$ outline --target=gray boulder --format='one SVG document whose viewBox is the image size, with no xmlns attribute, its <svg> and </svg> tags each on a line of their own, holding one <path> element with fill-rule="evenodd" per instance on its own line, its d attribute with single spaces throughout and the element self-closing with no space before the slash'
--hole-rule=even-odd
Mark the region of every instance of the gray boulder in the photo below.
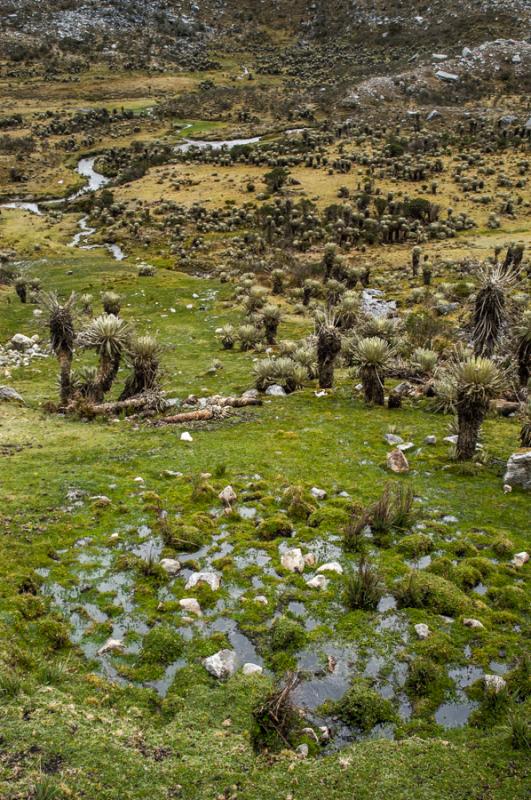
<svg viewBox="0 0 531 800">
<path fill-rule="evenodd" d="M 511 486 L 518 486 L 526 490 L 531 490 L 531 448 L 526 448 L 512 454 L 507 463 L 506 472 L 504 478 L 504 484 Z"/>
<path fill-rule="evenodd" d="M 0 402 L 15 402 L 24 403 L 22 396 L 15 390 L 11 387 L 5 386 L 0 386 Z"/>
</svg>

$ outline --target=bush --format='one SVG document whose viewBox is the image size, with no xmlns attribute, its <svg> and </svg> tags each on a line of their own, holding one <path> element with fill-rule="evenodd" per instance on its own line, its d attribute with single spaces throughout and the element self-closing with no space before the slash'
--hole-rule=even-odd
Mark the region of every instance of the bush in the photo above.
<svg viewBox="0 0 531 800">
<path fill-rule="evenodd" d="M 384 585 L 380 575 L 374 566 L 366 559 L 362 558 L 358 565 L 357 570 L 346 575 L 344 581 L 344 597 L 346 605 L 353 610 L 360 609 L 367 610 L 371 610 L 376 608 L 384 592 Z"/>
</svg>

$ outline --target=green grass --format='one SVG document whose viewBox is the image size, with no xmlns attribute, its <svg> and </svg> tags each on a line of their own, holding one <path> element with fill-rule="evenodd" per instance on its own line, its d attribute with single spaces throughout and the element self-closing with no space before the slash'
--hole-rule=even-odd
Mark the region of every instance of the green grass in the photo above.
<svg viewBox="0 0 531 800">
<path fill-rule="evenodd" d="M 515 553 L 526 546 L 529 501 L 522 492 L 503 495 L 500 465 L 518 445 L 518 424 L 514 420 L 488 419 L 483 438 L 494 461 L 466 476 L 451 468 L 445 437 L 449 419 L 406 405 L 401 409 L 368 408 L 352 395 L 352 381 L 340 370 L 337 389 L 325 398 L 316 398 L 313 387 L 207 426 L 192 428 L 193 443 L 180 442 L 181 427 L 159 429 L 125 420 L 87 422 L 48 414 L 42 404 L 56 396 L 56 363 L 52 358 L 36 361 L 0 380 L 16 387 L 26 399 L 26 407 L 0 405 L 0 450 L 1 456 L 0 664 L 12 677 L 1 683 L 0 795 L 8 800 L 31 796 L 40 785 L 57 797 L 191 798 L 235 797 L 246 800 L 316 798 L 416 798 L 512 800 L 526 796 L 525 752 L 513 750 L 502 718 L 492 730 L 437 731 L 432 723 L 433 705 L 419 703 L 417 721 L 403 728 L 399 741 L 362 741 L 326 758 L 293 763 L 292 754 L 282 753 L 272 762 L 254 753 L 249 737 L 252 707 L 270 680 L 239 675 L 220 685 L 206 674 L 200 659 L 229 644 L 226 633 L 209 631 L 186 642 L 170 634 L 180 623 L 179 598 L 191 595 L 181 579 L 161 605 L 158 592 L 166 577 L 144 569 L 124 547 L 139 544 L 136 528 L 145 523 L 158 535 L 157 511 L 179 512 L 175 534 L 191 529 L 207 543 L 220 524 L 208 516 L 227 482 L 267 520 L 288 505 L 282 494 L 291 485 L 324 487 L 330 498 L 308 519 L 294 520 L 295 544 L 305 550 L 316 539 L 340 535 L 349 502 L 364 506 L 377 500 L 387 479 L 385 433 L 392 425 L 402 437 L 421 446 L 426 434 L 436 434 L 439 445 L 408 454 L 418 516 L 435 545 L 448 559 L 468 560 L 479 570 L 477 555 L 495 556 L 492 546 L 503 536 L 512 539 Z M 134 262 L 114 263 L 102 254 L 70 256 L 33 263 L 29 274 L 41 276 L 44 288 L 93 293 L 95 309 L 101 291 L 113 289 L 123 296 L 122 313 L 140 332 L 153 331 L 163 344 L 164 385 L 170 396 L 240 392 L 252 386 L 252 353 L 221 351 L 214 330 L 226 323 L 239 324 L 242 312 L 233 306 L 230 287 L 160 268 L 154 278 L 137 278 Z M 325 593 L 306 588 L 305 577 L 281 572 L 278 542 L 261 538 L 252 521 L 226 517 L 232 551 L 217 564 L 223 583 L 218 596 L 205 589 L 194 592 L 204 610 L 213 609 L 218 597 L 231 604 L 229 587 L 237 585 L 252 597 L 251 577 L 262 576 L 269 607 L 242 601 L 229 613 L 278 671 L 291 664 L 291 653 L 279 652 L 270 659 L 268 624 L 278 606 L 284 614 L 288 599 L 302 599 L 320 624 L 303 638 L 317 648 L 333 634 L 340 641 L 355 642 L 363 659 L 374 650 L 387 656 L 401 641 L 393 631 L 376 635 L 374 611 L 337 612 L 334 577 Z M 97 566 L 102 553 L 110 553 L 112 571 L 125 573 L 134 586 L 135 603 L 152 631 L 138 657 L 110 656 L 118 672 L 136 683 L 128 688 L 113 684 L 97 673 L 97 665 L 69 643 L 69 626 L 41 588 L 52 581 L 71 589 L 86 581 L 75 541 L 88 536 L 92 539 L 82 550 Z M 405 609 L 406 626 L 424 620 L 437 635 L 423 643 L 410 638 L 409 652 L 442 665 L 461 656 L 465 643 L 473 646 L 474 662 L 486 667 L 502 647 L 512 662 L 522 650 L 522 636 L 512 629 L 524 616 L 519 608 L 505 609 L 467 589 L 472 615 L 485 620 L 486 630 L 478 635 L 456 622 L 443 635 L 437 608 Z M 43 324 L 7 288 L 0 291 L 0 342 L 17 332 L 46 334 Z M 105 621 L 95 623 L 86 638 L 95 648 L 107 639 L 120 612 L 116 593 L 88 587 L 83 597 L 104 613 Z M 388 591 L 409 571 L 396 545 L 404 534 L 397 532 L 376 555 Z M 281 584 L 253 564 L 239 571 L 234 560 L 253 546 L 266 551 L 283 577 Z M 161 678 L 161 667 L 182 654 L 186 662 L 163 700 L 141 683 Z M 484 578 L 490 587 L 510 587 L 516 579 L 503 558 Z M 281 325 L 280 338 L 296 338 L 306 329 L 299 319 L 289 317 Z M 73 487 L 85 493 L 82 504 L 68 511 L 67 491 Z M 433 738 L 416 738 L 415 725 L 423 725 Z M 106 507 L 88 498 L 107 494 L 112 504 Z M 445 513 L 458 516 L 458 525 L 441 524 Z M 215 358 L 223 365 L 214 375 L 207 372 Z M 165 544 L 162 555 L 176 556 L 173 546 Z M 350 494 L 351 502 L 334 495 L 343 489 Z M 182 478 L 167 477 L 166 470 L 184 473 Z M 44 568 L 51 572 L 42 579 L 34 570 Z M 213 477 L 196 481 L 201 472 Z M 109 540 L 118 531 L 119 544 Z"/>
</svg>

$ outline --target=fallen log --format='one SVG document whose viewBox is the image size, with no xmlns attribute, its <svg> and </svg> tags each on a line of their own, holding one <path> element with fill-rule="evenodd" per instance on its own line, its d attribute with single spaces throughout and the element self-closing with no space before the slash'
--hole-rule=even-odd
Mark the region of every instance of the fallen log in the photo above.
<svg viewBox="0 0 531 800">
<path fill-rule="evenodd" d="M 166 402 L 160 395 L 152 394 L 145 394 L 129 398 L 125 400 L 119 401 L 99 403 L 90 405 L 85 404 L 85 408 L 89 410 L 91 415 L 112 415 L 130 411 L 163 411 L 166 407 Z M 69 405 L 66 410 L 75 412 L 79 409 L 75 402 Z"/>
<path fill-rule="evenodd" d="M 263 401 L 259 398 L 227 397 L 225 398 L 220 397 L 215 399 L 215 404 L 210 405 L 202 409 L 184 412 L 174 415 L 162 417 L 152 423 L 156 426 L 208 420 L 223 416 L 223 409 L 230 408 L 241 408 L 249 406 L 261 406 Z"/>
</svg>

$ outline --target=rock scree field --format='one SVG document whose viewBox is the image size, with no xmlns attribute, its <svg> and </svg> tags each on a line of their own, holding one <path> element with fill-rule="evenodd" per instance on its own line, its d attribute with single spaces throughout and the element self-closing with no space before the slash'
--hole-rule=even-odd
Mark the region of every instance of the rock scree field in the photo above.
<svg viewBox="0 0 531 800">
<path fill-rule="evenodd" d="M 531 698 L 529 555 L 531 468 L 530 146 L 531 140 L 529 5 L 521 0 L 397 2 L 181 0 L 0 0 L 0 798 L 11 800 L 524 800 L 530 793 Z"/>
</svg>

